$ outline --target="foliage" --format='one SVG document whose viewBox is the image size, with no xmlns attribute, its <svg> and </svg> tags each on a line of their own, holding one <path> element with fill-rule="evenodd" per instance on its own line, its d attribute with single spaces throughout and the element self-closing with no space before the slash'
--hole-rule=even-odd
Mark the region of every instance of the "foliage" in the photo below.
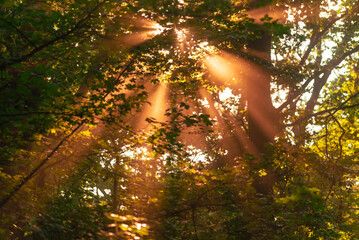
<svg viewBox="0 0 359 240">
<path fill-rule="evenodd" d="M 110 223 L 104 218 L 104 214 L 110 210 L 109 205 L 106 201 L 101 200 L 96 194 L 89 189 L 90 182 L 87 181 L 95 180 L 93 173 L 83 173 L 83 171 L 78 173 L 72 183 L 70 188 L 59 191 L 51 202 L 48 203 L 48 209 L 44 210 L 44 214 L 40 214 L 36 217 L 28 220 L 30 224 L 26 227 L 25 234 L 25 239 L 67 239 L 90 238 L 96 235 Z"/>
<path fill-rule="evenodd" d="M 8 239 L 303 239 L 354 239 L 359 235 L 358 212 L 358 73 L 358 2 L 349 0 L 336 1 L 233 1 L 195 0 L 57 1 L 1 0 L 0 5 L 0 178 L 1 238 Z"/>
</svg>

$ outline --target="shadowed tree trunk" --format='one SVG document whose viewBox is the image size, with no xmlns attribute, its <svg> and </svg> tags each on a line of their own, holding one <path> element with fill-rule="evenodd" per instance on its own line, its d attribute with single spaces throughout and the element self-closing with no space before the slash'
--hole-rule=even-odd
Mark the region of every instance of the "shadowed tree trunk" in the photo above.
<svg viewBox="0 0 359 240">
<path fill-rule="evenodd" d="M 253 62 L 254 67 L 255 65 L 254 71 L 249 74 L 246 84 L 247 96 L 248 120 L 248 125 L 249 139 L 255 148 L 255 152 L 249 152 L 255 156 L 253 163 L 253 168 L 257 164 L 261 164 L 267 161 L 265 156 L 268 152 L 267 148 L 267 144 L 273 142 L 275 136 L 278 132 L 278 127 L 279 123 L 278 114 L 272 103 L 270 91 L 270 86 L 271 78 L 270 73 L 265 67 Z M 247 47 L 249 52 L 262 57 L 261 61 L 266 61 L 270 62 L 271 42 L 271 32 L 263 31 L 262 35 L 257 38 L 257 39 L 249 41 Z M 272 192 L 272 188 L 275 182 L 275 178 L 274 174 L 267 170 L 267 175 L 261 177 L 256 175 L 253 185 L 257 192 L 263 194 L 269 194 Z"/>
</svg>

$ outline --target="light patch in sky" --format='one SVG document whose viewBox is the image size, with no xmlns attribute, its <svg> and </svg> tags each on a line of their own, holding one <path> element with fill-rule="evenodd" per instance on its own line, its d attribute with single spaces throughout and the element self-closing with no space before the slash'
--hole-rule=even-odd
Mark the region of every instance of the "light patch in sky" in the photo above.
<svg viewBox="0 0 359 240">
<path fill-rule="evenodd" d="M 312 133 L 310 134 L 314 134 L 320 131 L 323 127 L 319 125 L 314 125 L 310 124 L 305 128 L 307 128 L 307 132 Z"/>
<path fill-rule="evenodd" d="M 165 28 L 158 23 L 146 18 L 142 18 L 140 19 L 133 19 L 133 23 L 135 27 L 142 29 L 140 30 L 129 31 L 122 37 L 124 38 L 120 41 L 124 44 L 128 46 L 135 46 L 140 44 L 146 41 L 151 39 L 157 35 L 159 35 L 167 28 Z"/>
<path fill-rule="evenodd" d="M 232 94 L 232 90 L 230 88 L 226 87 L 223 91 L 219 92 L 219 97 L 220 101 L 224 101 L 231 97 L 235 96 Z"/>
<path fill-rule="evenodd" d="M 274 107 L 277 108 L 283 103 L 285 102 L 287 95 L 289 91 L 288 89 L 278 89 L 275 85 L 275 83 L 271 83 L 272 87 L 276 89 L 271 95 L 272 101 Z"/>
<path fill-rule="evenodd" d="M 144 160 L 148 160 L 148 157 L 146 157 L 149 153 L 148 149 L 145 147 L 135 147 L 137 148 L 126 149 L 121 155 L 125 157 L 132 158 L 133 158 L 141 156 L 141 159 Z"/>
<path fill-rule="evenodd" d="M 323 9 L 327 11 L 321 11 L 319 16 L 322 18 L 327 18 L 331 16 L 327 12 L 334 11 L 338 13 L 340 9 L 340 7 L 342 4 L 342 0 L 337 0 L 335 1 L 327 1 L 325 2 L 329 5 L 327 7 L 323 7 L 325 8 Z"/>
<path fill-rule="evenodd" d="M 206 97 L 202 100 L 203 99 L 199 99 L 199 101 L 202 105 L 203 106 L 207 108 L 211 107 L 209 105 L 209 103 Z"/>
<path fill-rule="evenodd" d="M 197 163 L 201 162 L 204 163 L 208 163 L 208 154 L 207 154 L 201 150 L 196 148 L 192 145 L 189 145 L 187 149 L 187 153 L 189 153 L 189 157 L 191 160 L 192 161 Z"/>
</svg>

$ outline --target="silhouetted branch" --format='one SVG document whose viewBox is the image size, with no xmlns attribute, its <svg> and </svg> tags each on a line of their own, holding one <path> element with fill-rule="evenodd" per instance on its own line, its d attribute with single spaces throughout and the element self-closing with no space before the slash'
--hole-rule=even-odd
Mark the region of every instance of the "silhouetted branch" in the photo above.
<svg viewBox="0 0 359 240">
<path fill-rule="evenodd" d="M 30 112 L 14 113 L 10 113 L 0 114 L 0 117 L 16 117 L 20 116 L 37 115 L 51 115 L 49 114 L 56 115 L 73 116 L 75 116 L 75 114 L 67 113 L 59 113 L 47 111 L 39 111 L 35 112 Z"/>
<path fill-rule="evenodd" d="M 76 30 L 81 28 L 83 23 L 87 21 L 98 8 L 106 2 L 107 1 L 102 1 L 93 8 L 83 19 L 76 23 L 74 27 L 63 34 L 53 39 L 48 41 L 37 47 L 36 47 L 30 52 L 16 59 L 11 60 L 0 65 L 0 69 L 5 69 L 10 66 L 27 60 L 37 53 L 38 52 L 55 43 L 66 38 L 76 31 Z"/>
<path fill-rule="evenodd" d="M 314 47 L 315 46 L 318 44 L 321 38 L 329 29 L 331 27 L 339 20 L 346 16 L 348 12 L 347 12 L 342 15 L 338 17 L 332 19 L 328 24 L 322 31 L 315 33 L 311 36 L 310 42 L 306 51 L 303 55 L 299 64 L 301 66 L 303 65 L 309 56 L 310 53 Z"/>
<path fill-rule="evenodd" d="M 294 126 L 299 124 L 313 117 L 319 116 L 327 113 L 332 114 L 340 110 L 350 109 L 349 108 L 359 107 L 359 103 L 356 104 L 339 107 L 329 109 L 317 112 L 317 113 L 312 114 L 305 116 L 302 117 L 298 119 L 292 123 L 284 125 L 287 127 L 290 126 Z"/>
<path fill-rule="evenodd" d="M 316 72 L 315 75 L 307 79 L 305 83 L 301 86 L 301 88 L 291 94 L 286 101 L 277 108 L 278 112 L 282 110 L 291 103 L 295 99 L 304 92 L 306 87 L 315 79 L 316 79 L 322 74 L 326 74 L 330 75 L 331 71 L 336 67 L 347 57 L 359 51 L 359 45 L 356 46 L 356 47 L 340 56 L 340 57 L 330 60 L 327 65 L 322 68 L 323 70 Z"/>
<path fill-rule="evenodd" d="M 34 169 L 32 169 L 30 173 L 24 178 L 20 181 L 20 183 L 15 186 L 12 191 L 5 196 L 0 202 L 0 208 L 1 208 L 18 192 L 22 187 L 24 185 L 34 176 L 36 172 L 38 172 L 41 167 L 48 162 L 48 161 L 64 143 L 86 122 L 86 120 L 83 120 L 80 124 L 71 131 L 71 133 L 64 137 L 48 155 L 42 160 L 40 162 Z"/>
<path fill-rule="evenodd" d="M 21 37 L 32 46 L 35 48 L 37 48 L 37 47 L 34 42 L 31 41 L 23 32 L 10 22 L 5 19 L 1 17 L 0 16 L 0 20 L 4 22 L 16 30 L 16 32 L 18 32 Z"/>
</svg>

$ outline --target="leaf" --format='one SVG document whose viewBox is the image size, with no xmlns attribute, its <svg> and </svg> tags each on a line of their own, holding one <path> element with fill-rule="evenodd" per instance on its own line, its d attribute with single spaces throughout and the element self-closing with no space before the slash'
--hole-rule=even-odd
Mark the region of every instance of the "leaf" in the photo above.
<svg viewBox="0 0 359 240">
<path fill-rule="evenodd" d="M 92 135 L 91 131 L 87 130 L 80 132 L 81 135 L 88 137 L 92 136 Z"/>
</svg>

